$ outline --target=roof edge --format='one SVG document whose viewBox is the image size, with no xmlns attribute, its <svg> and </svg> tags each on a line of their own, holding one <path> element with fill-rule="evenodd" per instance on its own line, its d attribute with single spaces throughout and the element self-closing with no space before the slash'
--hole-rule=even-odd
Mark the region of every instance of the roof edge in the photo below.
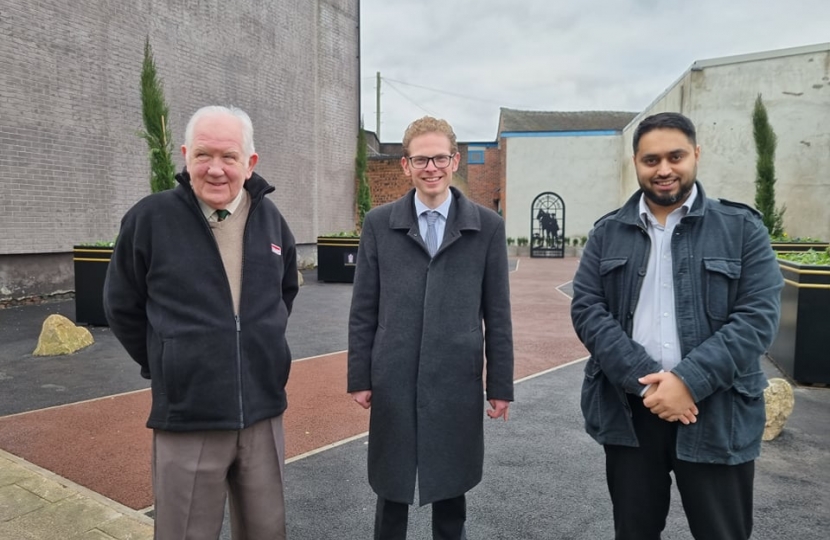
<svg viewBox="0 0 830 540">
<path fill-rule="evenodd" d="M 710 67 L 749 62 L 820 52 L 830 52 L 830 42 L 810 45 L 745 54 L 715 58 L 695 61 L 690 68 L 691 71 L 701 70 Z"/>
</svg>

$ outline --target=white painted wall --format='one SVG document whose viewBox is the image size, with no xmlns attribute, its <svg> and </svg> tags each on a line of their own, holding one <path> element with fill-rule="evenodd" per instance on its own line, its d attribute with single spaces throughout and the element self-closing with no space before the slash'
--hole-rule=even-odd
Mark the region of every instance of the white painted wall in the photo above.
<svg viewBox="0 0 830 540">
<path fill-rule="evenodd" d="M 505 215 L 508 238 L 530 237 L 531 205 L 536 196 L 543 192 L 552 191 L 561 197 L 565 204 L 565 235 L 570 237 L 587 235 L 595 221 L 601 216 L 617 207 L 620 175 L 621 136 L 537 137 L 511 137 L 506 139 L 506 174 L 507 206 Z"/>
</svg>

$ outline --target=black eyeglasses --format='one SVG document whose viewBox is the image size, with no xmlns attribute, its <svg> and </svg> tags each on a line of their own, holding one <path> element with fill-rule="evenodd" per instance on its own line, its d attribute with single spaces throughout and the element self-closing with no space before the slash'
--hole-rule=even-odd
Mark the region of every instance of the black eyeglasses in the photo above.
<svg viewBox="0 0 830 540">
<path fill-rule="evenodd" d="M 432 161 L 436 168 L 444 168 L 450 165 L 451 161 L 455 155 L 455 153 L 448 155 L 438 155 L 430 157 L 424 156 L 414 156 L 407 158 L 411 166 L 416 169 L 425 169 L 428 165 L 429 161 Z"/>
</svg>

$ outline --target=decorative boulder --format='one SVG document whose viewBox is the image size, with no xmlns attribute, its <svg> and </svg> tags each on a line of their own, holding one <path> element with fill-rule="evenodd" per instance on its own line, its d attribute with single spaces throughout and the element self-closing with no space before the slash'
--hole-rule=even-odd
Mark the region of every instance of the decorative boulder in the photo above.
<svg viewBox="0 0 830 540">
<path fill-rule="evenodd" d="M 94 339 L 88 329 L 76 326 L 73 322 L 61 315 L 52 314 L 44 321 L 36 349 L 33 353 L 34 356 L 51 356 L 71 354 L 94 343 Z"/>
<path fill-rule="evenodd" d="M 793 411 L 794 405 L 794 393 L 791 385 L 785 379 L 779 378 L 773 378 L 769 380 L 769 385 L 764 392 L 764 397 L 766 409 L 766 423 L 762 439 L 764 441 L 770 441 L 776 438 L 781 432 L 787 419 Z"/>
<path fill-rule="evenodd" d="M 301 288 L 304 284 L 304 278 L 302 272 L 298 270 L 298 283 Z"/>
</svg>

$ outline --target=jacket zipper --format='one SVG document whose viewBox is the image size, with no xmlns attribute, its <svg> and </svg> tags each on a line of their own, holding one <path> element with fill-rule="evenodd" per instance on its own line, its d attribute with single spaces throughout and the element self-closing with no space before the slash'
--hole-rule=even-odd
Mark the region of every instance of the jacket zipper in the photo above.
<svg viewBox="0 0 830 540">
<path fill-rule="evenodd" d="M 244 430 L 245 424 L 243 397 L 242 366 L 241 331 L 241 320 L 239 314 L 234 314 L 236 329 L 238 386 L 237 385 L 239 410 L 239 428 Z M 266 192 L 263 192 L 255 198 L 251 196 L 251 205 L 249 209 L 249 219 L 246 223 L 243 233 L 243 249 L 240 270 L 240 300 L 239 313 L 242 313 L 242 292 L 244 287 L 245 249 L 250 218 L 260 203 Z"/>
<path fill-rule="evenodd" d="M 234 316 L 236 328 L 236 342 L 238 383 L 239 425 L 240 430 L 244 428 L 244 413 L 242 391 L 242 377 L 241 354 L 241 324 L 239 315 L 235 314 Z"/>
</svg>

